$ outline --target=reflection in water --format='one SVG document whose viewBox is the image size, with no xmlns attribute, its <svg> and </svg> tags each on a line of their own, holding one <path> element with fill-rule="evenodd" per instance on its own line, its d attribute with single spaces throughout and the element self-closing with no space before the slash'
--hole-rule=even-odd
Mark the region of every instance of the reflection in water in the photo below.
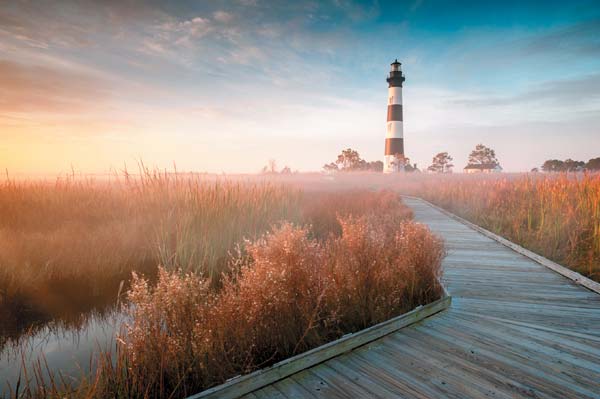
<svg viewBox="0 0 600 399">
<path fill-rule="evenodd" d="M 9 395 L 9 384 L 14 388 L 21 372 L 23 361 L 26 365 L 28 370 L 32 369 L 40 361 L 46 378 L 47 376 L 45 361 L 49 369 L 56 373 L 60 372 L 65 377 L 77 379 L 84 373 L 88 373 L 95 363 L 95 356 L 101 350 L 110 350 L 114 352 L 115 338 L 118 327 L 124 319 L 121 313 L 114 311 L 108 314 L 91 314 L 79 327 L 71 327 L 49 324 L 29 335 L 23 336 L 16 342 L 8 342 L 0 352 L 0 397 Z M 22 377 L 21 386 L 25 382 Z M 30 372 L 29 379 L 34 375 Z"/>
</svg>

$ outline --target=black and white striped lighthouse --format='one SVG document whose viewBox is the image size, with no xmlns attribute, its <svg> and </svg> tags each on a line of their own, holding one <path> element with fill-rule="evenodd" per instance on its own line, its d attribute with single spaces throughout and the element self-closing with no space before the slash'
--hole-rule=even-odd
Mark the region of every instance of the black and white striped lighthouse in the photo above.
<svg viewBox="0 0 600 399">
<path fill-rule="evenodd" d="M 387 120 L 384 159 L 384 173 L 390 173 L 404 170 L 404 158 L 403 125 L 402 96 L 402 85 L 405 80 L 401 68 L 401 63 L 396 59 L 391 65 L 391 69 L 387 81 L 389 85 L 388 94 L 388 99 Z"/>
</svg>

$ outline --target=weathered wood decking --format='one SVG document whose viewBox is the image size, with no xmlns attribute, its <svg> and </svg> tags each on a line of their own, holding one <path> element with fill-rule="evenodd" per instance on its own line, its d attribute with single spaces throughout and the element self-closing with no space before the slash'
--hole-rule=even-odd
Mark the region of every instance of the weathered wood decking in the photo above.
<svg viewBox="0 0 600 399">
<path fill-rule="evenodd" d="M 445 273 L 444 280 L 453 299 L 451 308 L 352 351 L 329 360 L 244 396 L 249 399 L 266 398 L 394 398 L 488 397 L 501 398 L 529 397 L 534 398 L 600 398 L 600 295 L 589 290 L 472 229 L 419 200 L 405 199 L 415 212 L 416 219 L 429 225 L 431 229 L 447 241 L 448 255 L 444 262 Z"/>
</svg>

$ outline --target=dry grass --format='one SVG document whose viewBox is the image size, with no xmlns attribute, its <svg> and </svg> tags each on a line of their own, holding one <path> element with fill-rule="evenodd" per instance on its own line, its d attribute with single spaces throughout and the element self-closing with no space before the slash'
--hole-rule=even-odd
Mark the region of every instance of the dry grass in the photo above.
<svg viewBox="0 0 600 399">
<path fill-rule="evenodd" d="M 334 234 L 338 236 L 342 233 L 342 226 L 339 221 L 339 217 L 356 216 L 368 216 L 370 221 L 374 223 L 378 220 L 382 223 L 387 219 L 391 218 L 395 221 L 410 219 L 414 216 L 408 207 L 400 205 L 397 193 L 390 191 L 381 191 L 376 195 L 371 191 L 363 189 L 353 189 L 336 191 L 319 191 L 308 193 L 304 192 L 302 204 L 302 222 L 311 226 L 310 233 L 317 238 L 327 238 L 327 234 Z"/>
<path fill-rule="evenodd" d="M 439 298 L 441 291 L 438 281 L 444 252 L 442 243 L 423 226 L 410 221 L 411 213 L 401 202 L 398 196 L 388 192 L 346 192 L 303 197 L 300 212 L 305 221 L 314 222 L 323 217 L 327 222 L 318 226 L 318 233 L 313 232 L 310 224 L 299 225 L 283 222 L 260 238 L 246 242 L 244 251 L 229 261 L 229 271 L 219 286 L 214 286 L 209 278 L 196 273 L 160 269 L 156 283 L 136 275 L 128 294 L 128 305 L 124 308 L 130 321 L 123 328 L 117 347 L 116 363 L 104 355 L 95 374 L 84 379 L 82 384 L 72 388 L 61 380 L 53 384 L 43 384 L 35 388 L 25 385 L 24 396 L 123 397 L 182 397 L 220 383 L 236 375 L 249 372 L 327 342 L 349 332 L 359 330 Z"/>
<path fill-rule="evenodd" d="M 32 324 L 50 320 L 77 321 L 83 313 L 102 309 L 115 303 L 121 282 L 128 281 L 132 271 L 150 276 L 155 275 L 159 263 L 168 269 L 192 271 L 215 282 L 227 266 L 228 255 L 243 238 L 256 238 L 269 229 L 272 224 L 283 219 L 298 220 L 300 192 L 281 185 L 219 181 L 209 182 L 194 178 L 146 172 L 141 178 L 124 177 L 110 182 L 79 181 L 72 179 L 58 180 L 54 183 L 6 181 L 0 185 L 0 320 L 0 337 L 14 337 Z"/>
</svg>

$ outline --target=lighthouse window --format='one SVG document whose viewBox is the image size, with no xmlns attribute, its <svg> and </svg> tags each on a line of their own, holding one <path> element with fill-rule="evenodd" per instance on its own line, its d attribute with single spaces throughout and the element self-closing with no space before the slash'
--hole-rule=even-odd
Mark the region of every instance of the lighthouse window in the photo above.
<svg viewBox="0 0 600 399">
<path fill-rule="evenodd" d="M 389 99 L 389 104 L 393 104 L 393 102 L 394 96 L 390 96 Z"/>
</svg>

